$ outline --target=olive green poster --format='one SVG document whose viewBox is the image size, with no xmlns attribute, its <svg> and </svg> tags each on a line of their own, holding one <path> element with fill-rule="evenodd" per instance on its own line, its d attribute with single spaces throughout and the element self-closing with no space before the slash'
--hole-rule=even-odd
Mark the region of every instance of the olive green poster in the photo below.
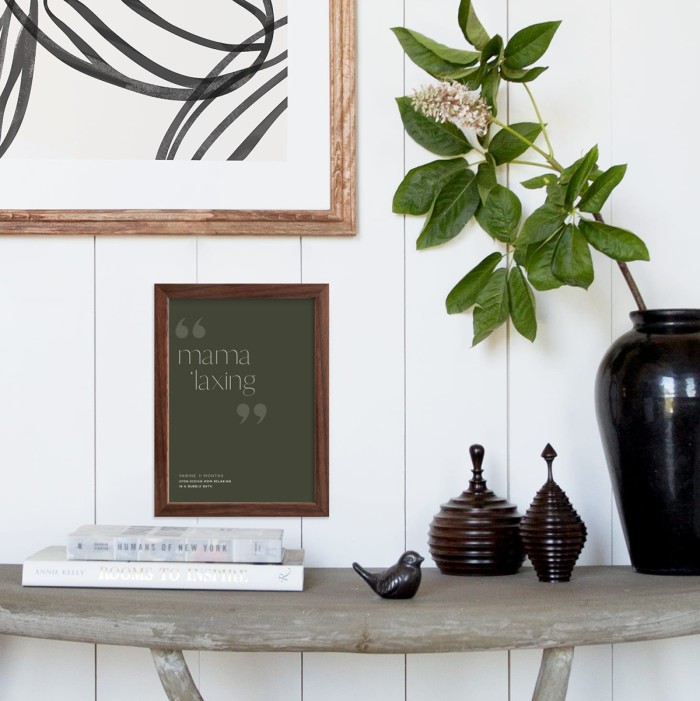
<svg viewBox="0 0 700 701">
<path fill-rule="evenodd" d="M 242 298 L 170 298 L 167 317 L 167 500 L 170 504 L 215 503 L 312 503 L 316 500 L 317 474 L 316 300 L 312 298 Z"/>
</svg>

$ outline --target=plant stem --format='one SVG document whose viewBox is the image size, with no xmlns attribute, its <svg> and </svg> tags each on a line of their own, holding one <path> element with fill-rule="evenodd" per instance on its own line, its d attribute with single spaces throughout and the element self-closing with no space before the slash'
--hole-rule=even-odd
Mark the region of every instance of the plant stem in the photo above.
<svg viewBox="0 0 700 701">
<path fill-rule="evenodd" d="M 542 131 L 544 137 L 547 144 L 550 156 L 554 156 L 553 146 L 550 141 L 546 127 L 534 97 L 527 83 L 523 83 L 523 86 L 529 97 Z"/>
<path fill-rule="evenodd" d="M 630 290 L 639 311 L 643 311 L 647 309 L 647 307 L 632 275 L 626 263 L 622 261 L 617 261 L 617 264 L 622 275 Z M 603 217 L 599 213 L 595 213 L 594 216 L 595 220 L 601 223 L 604 223 Z"/>
<path fill-rule="evenodd" d="M 522 165 L 531 166 L 542 168 L 547 168 L 556 171 L 555 167 L 548 163 L 540 163 L 531 161 L 527 161 L 518 159 L 514 159 L 516 160 L 510 161 L 510 164 Z"/>
</svg>

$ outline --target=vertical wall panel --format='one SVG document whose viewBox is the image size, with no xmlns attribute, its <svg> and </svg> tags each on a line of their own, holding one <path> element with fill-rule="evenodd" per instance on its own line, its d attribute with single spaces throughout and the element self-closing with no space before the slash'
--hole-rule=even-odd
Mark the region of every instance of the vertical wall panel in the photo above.
<svg viewBox="0 0 700 701">
<path fill-rule="evenodd" d="M 42 701 L 46 699 L 61 701 L 93 701 L 95 697 L 94 692 L 95 645 L 4 636 L 0 636 L 0 697 L 5 701 Z"/>
<path fill-rule="evenodd" d="M 625 179 L 615 195 L 613 216 L 615 224 L 633 230 L 648 242 L 652 259 L 650 263 L 637 263 L 632 266 L 649 308 L 700 307 L 700 287 L 697 283 L 696 242 L 691 216 L 697 197 L 699 179 L 695 165 L 700 157 L 700 141 L 689 138 L 700 103 L 697 90 L 697 72 L 698 52 L 696 31 L 700 18 L 700 6 L 680 0 L 670 0 L 661 6 L 655 3 L 630 0 L 616 0 L 612 4 L 612 106 L 614 159 L 629 165 Z M 630 326 L 625 314 L 633 307 L 627 290 L 616 287 L 616 319 L 625 331 Z M 650 52 L 672 44 L 672 56 L 663 61 L 649 61 Z M 649 109 L 651 97 L 659 97 L 658 110 Z"/>
<path fill-rule="evenodd" d="M 199 237 L 197 247 L 197 281 L 201 283 L 299 283 L 301 275 L 301 241 L 296 237 Z"/>
<path fill-rule="evenodd" d="M 687 638 L 616 645 L 614 649 L 614 701 L 659 701 L 669 699 L 675 701 L 693 701 L 697 698 L 700 681 L 700 668 L 697 663 L 700 652 L 700 635 Z"/>
<path fill-rule="evenodd" d="M 74 527 L 93 518 L 94 462 L 93 381 L 94 377 L 93 306 L 93 239 L 86 238 L 67 240 L 28 238 L 1 238 L 0 243 L 0 358 L 0 444 L 2 448 L 3 498 L 0 513 L 0 562 L 21 562 L 25 557 L 48 545 L 60 544 Z M 3 636 L 0 641 L 0 697 L 8 701 L 24 701 L 47 694 L 58 701 L 90 698 L 94 668 L 94 646 L 26 640 Z M 37 675 L 36 659 L 46 659 L 45 674 Z"/>
<path fill-rule="evenodd" d="M 302 699 L 302 676 L 301 653 L 216 653 L 201 653 L 199 688 L 205 701 L 228 701 L 233 698 L 248 701 L 294 701 Z"/>
<path fill-rule="evenodd" d="M 0 317 L 2 321 L 0 390 L 3 400 L 0 405 L 5 496 L 0 521 L 3 562 L 20 562 L 33 551 L 62 541 L 66 534 L 82 521 L 91 521 L 94 483 L 93 402 L 94 374 L 93 275 L 93 239 L 51 240 L 36 238 L 6 238 L 0 240 Z"/>
<path fill-rule="evenodd" d="M 304 655 L 304 701 L 355 701 L 359 699 L 366 701 L 405 701 L 405 694 L 402 681 L 404 677 L 404 655 L 358 655 L 342 653 L 312 653 Z"/>
<path fill-rule="evenodd" d="M 473 653 L 417 654 L 407 656 L 407 688 L 406 701 L 424 701 L 428 699 L 458 700 L 467 699 L 479 699 L 479 701 L 509 701 L 508 680 L 508 653 L 477 652 Z"/>
</svg>

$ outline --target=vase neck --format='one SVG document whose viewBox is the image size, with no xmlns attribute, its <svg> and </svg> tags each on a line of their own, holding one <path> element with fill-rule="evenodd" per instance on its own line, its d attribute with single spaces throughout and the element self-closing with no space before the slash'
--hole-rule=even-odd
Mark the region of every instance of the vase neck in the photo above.
<svg viewBox="0 0 700 701">
<path fill-rule="evenodd" d="M 700 309 L 660 309 L 656 310 L 632 311 L 630 315 L 634 330 L 643 333 L 687 333 L 700 331 Z"/>
</svg>

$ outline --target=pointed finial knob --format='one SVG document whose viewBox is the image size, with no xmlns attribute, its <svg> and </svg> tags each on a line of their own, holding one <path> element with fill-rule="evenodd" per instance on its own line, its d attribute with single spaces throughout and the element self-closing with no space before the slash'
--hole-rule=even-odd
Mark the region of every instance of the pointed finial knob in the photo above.
<svg viewBox="0 0 700 701">
<path fill-rule="evenodd" d="M 553 460 L 558 455 L 550 443 L 547 443 L 541 455 L 546 461 Z"/>
<path fill-rule="evenodd" d="M 553 481 L 552 469 L 552 465 L 553 461 L 557 456 L 556 452 L 549 442 L 547 443 L 541 455 L 545 460 L 547 464 L 548 472 L 548 481 Z"/>
</svg>

